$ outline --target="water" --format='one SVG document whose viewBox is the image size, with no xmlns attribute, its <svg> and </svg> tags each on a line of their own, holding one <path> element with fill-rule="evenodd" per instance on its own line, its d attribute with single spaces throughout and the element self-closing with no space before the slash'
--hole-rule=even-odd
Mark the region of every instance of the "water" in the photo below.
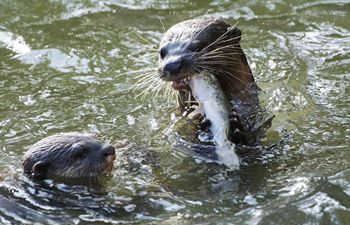
<svg viewBox="0 0 350 225">
<path fill-rule="evenodd" d="M 348 224 L 350 220 L 350 156 L 349 152 L 350 126 L 349 110 L 350 26 L 350 1 L 317 0 L 313 1 L 190 1 L 152 1 L 92 0 L 70 1 L 66 0 L 36 1 L 3 0 L 0 4 L 0 180 L 0 224 L 30 224 L 34 222 L 45 224 L 86 224 L 121 223 L 152 224 Z M 228 173 L 220 166 L 213 164 L 197 164 L 188 156 L 171 150 L 166 132 L 174 120 L 174 105 L 169 105 L 162 96 L 139 98 L 139 91 L 133 91 L 133 85 L 138 81 L 136 76 L 124 72 L 155 67 L 157 59 L 147 53 L 156 54 L 157 44 L 163 32 L 158 16 L 167 28 L 175 23 L 204 14 L 224 18 L 233 24 L 237 21 L 244 34 L 241 44 L 250 62 L 258 85 L 263 89 L 262 102 L 276 116 L 263 144 L 267 146 L 283 139 L 283 144 L 272 150 L 264 150 L 259 154 L 248 156 L 239 171 Z M 82 131 L 98 133 L 102 138 L 112 143 L 125 139 L 133 143 L 135 150 L 123 161 L 118 163 L 109 180 L 104 181 L 100 187 L 72 186 L 50 181 L 35 183 L 20 174 L 21 157 L 31 144 L 51 134 L 69 131 Z"/>
</svg>

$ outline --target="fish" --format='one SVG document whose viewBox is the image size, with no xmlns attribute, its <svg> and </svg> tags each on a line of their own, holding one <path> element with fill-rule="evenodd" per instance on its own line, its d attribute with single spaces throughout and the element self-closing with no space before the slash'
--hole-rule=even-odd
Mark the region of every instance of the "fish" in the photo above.
<svg viewBox="0 0 350 225">
<path fill-rule="evenodd" d="M 214 150 L 217 156 L 217 162 L 224 165 L 233 170 L 239 169 L 239 158 L 235 151 L 236 145 L 228 139 L 228 135 L 230 132 L 230 120 L 229 115 L 231 110 L 230 103 L 226 98 L 222 89 L 217 79 L 213 74 L 206 72 L 201 72 L 190 77 L 188 83 L 192 93 L 198 104 L 196 111 L 210 121 L 210 129 L 212 136 L 212 141 L 214 142 L 215 146 Z"/>
</svg>

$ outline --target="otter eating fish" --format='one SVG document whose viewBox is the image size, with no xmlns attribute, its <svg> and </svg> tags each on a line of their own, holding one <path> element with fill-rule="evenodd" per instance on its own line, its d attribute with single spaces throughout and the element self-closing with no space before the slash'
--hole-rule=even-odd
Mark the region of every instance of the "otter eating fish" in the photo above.
<svg viewBox="0 0 350 225">
<path fill-rule="evenodd" d="M 216 148 L 210 147 L 211 151 L 215 151 L 217 157 L 216 162 L 223 164 L 232 169 L 239 169 L 239 161 L 235 151 L 235 144 L 256 144 L 271 124 L 272 118 L 262 122 L 258 114 L 259 108 L 259 102 L 258 97 L 259 91 L 244 53 L 240 46 L 241 32 L 236 26 L 232 26 L 223 20 L 219 19 L 192 19 L 174 25 L 164 34 L 159 47 L 159 56 L 158 71 L 160 79 L 171 83 L 172 88 L 178 92 L 177 96 L 180 113 L 195 108 L 193 112 L 189 113 L 190 118 L 196 118 L 201 117 L 202 128 L 209 130 L 211 134 L 211 140 Z M 208 147 L 203 146 L 195 151 L 203 150 L 208 151 Z"/>
</svg>

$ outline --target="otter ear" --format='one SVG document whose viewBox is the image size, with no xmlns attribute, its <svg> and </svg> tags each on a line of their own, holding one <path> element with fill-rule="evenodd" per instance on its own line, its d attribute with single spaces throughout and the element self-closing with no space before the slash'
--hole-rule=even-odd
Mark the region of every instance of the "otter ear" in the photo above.
<svg viewBox="0 0 350 225">
<path fill-rule="evenodd" d="M 32 168 L 32 173 L 31 175 L 35 178 L 44 178 L 48 169 L 49 163 L 41 161 L 39 161 L 35 163 Z"/>
<path fill-rule="evenodd" d="M 229 28 L 229 32 L 228 32 L 230 36 L 230 38 L 235 38 L 237 41 L 238 43 L 241 39 L 241 36 L 242 34 L 240 29 L 236 27 L 229 27 L 228 30 Z"/>
</svg>

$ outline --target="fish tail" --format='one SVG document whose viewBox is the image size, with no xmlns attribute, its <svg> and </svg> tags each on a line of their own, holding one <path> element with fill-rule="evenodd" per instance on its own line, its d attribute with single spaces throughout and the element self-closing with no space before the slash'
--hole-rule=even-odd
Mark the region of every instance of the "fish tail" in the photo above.
<svg viewBox="0 0 350 225">
<path fill-rule="evenodd" d="M 211 145 L 207 145 L 192 143 L 184 139 L 177 135 L 176 139 L 176 143 L 174 143 L 172 147 L 175 149 L 190 155 L 195 158 L 198 159 L 203 160 L 207 162 L 219 162 L 218 156 L 216 152 L 216 146 Z"/>
<path fill-rule="evenodd" d="M 209 145 L 197 144 L 189 142 L 180 137 L 177 137 L 177 142 L 173 146 L 174 149 L 178 150 L 187 154 L 190 154 L 193 158 L 201 160 L 207 162 L 214 162 L 219 164 L 223 164 L 231 170 L 239 169 L 239 161 L 238 157 L 235 152 L 235 145 L 230 146 L 219 146 Z M 227 149 L 228 147 L 232 150 L 227 155 Z"/>
<path fill-rule="evenodd" d="M 238 170 L 239 168 L 239 158 L 237 154 L 235 152 L 235 145 L 230 143 L 224 145 L 216 146 L 216 152 L 219 162 L 220 162 L 232 170 Z"/>
</svg>

